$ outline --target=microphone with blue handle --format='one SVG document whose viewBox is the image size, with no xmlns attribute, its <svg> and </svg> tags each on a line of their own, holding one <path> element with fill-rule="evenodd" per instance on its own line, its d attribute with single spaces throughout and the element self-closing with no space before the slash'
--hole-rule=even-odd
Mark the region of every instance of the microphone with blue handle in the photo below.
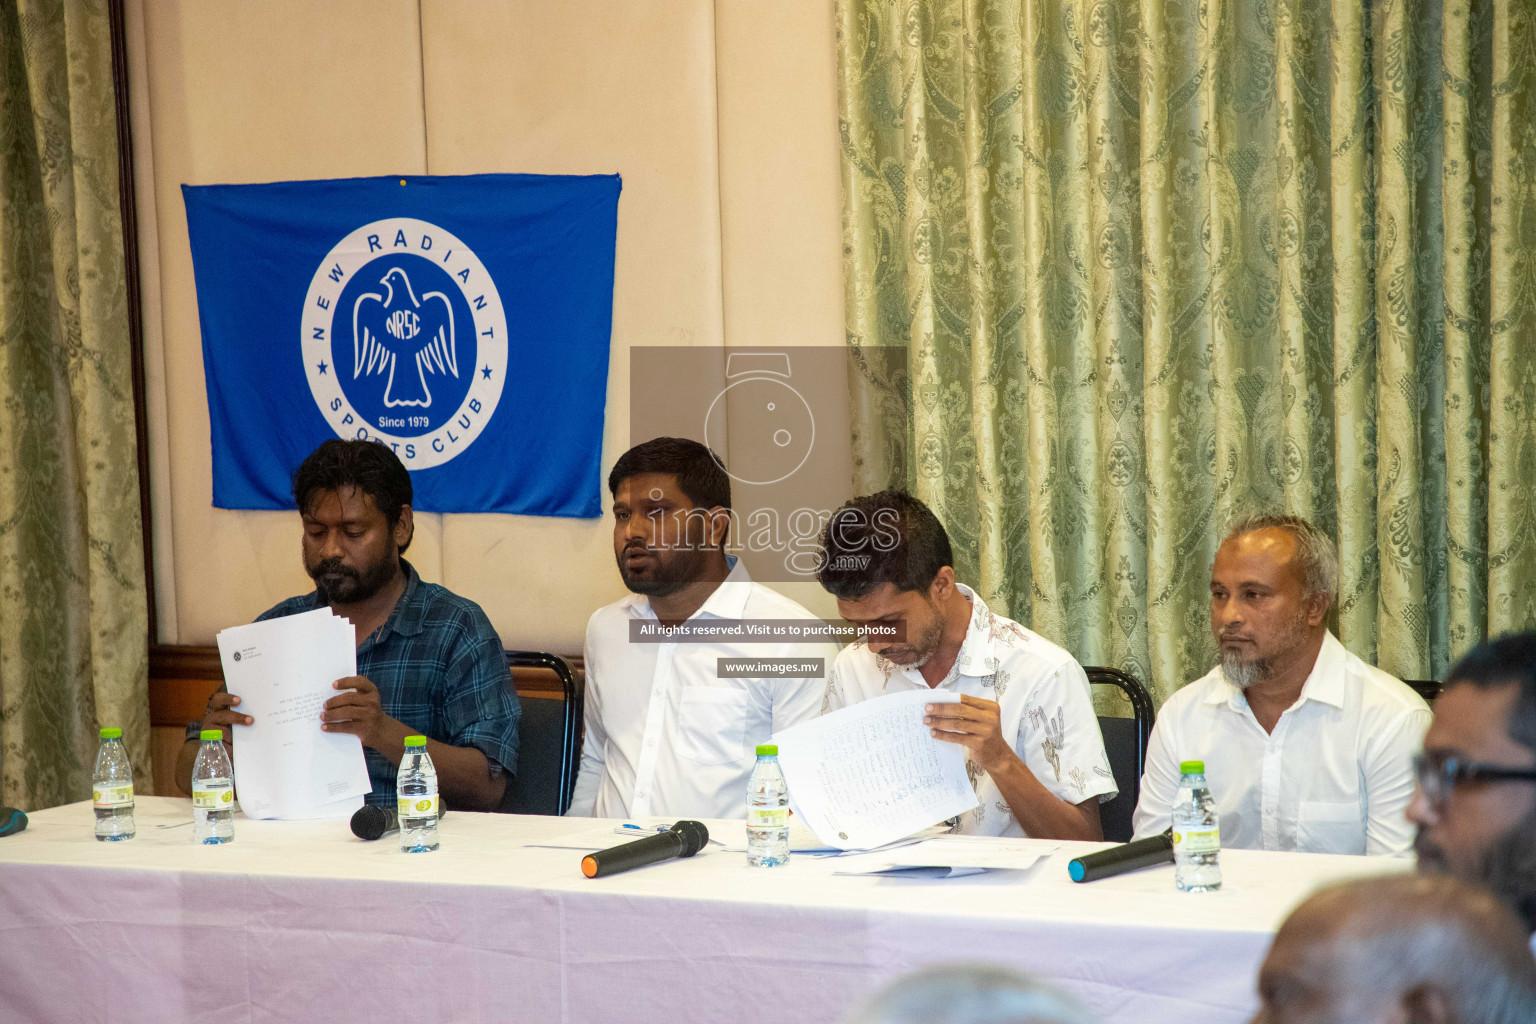
<svg viewBox="0 0 1536 1024">
<path fill-rule="evenodd" d="M 18 833 L 26 828 L 28 821 L 27 815 L 23 812 L 16 808 L 0 806 L 0 838 Z"/>
</svg>

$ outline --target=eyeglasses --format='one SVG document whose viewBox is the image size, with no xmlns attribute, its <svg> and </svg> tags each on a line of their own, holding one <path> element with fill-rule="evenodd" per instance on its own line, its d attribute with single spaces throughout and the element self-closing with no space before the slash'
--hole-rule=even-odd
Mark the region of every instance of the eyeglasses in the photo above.
<svg viewBox="0 0 1536 1024">
<path fill-rule="evenodd" d="M 1515 768 L 1472 761 L 1446 755 L 1429 753 L 1414 757 L 1413 765 L 1416 781 L 1428 801 L 1437 809 L 1445 807 L 1456 786 L 1480 782 L 1517 781 L 1536 781 L 1536 768 Z"/>
</svg>

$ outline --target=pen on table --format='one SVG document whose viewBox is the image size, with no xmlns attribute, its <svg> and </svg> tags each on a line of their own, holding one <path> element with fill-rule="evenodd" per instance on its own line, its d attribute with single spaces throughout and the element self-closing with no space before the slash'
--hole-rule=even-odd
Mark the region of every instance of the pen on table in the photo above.
<svg viewBox="0 0 1536 1024">
<path fill-rule="evenodd" d="M 655 832 L 660 833 L 667 832 L 671 826 L 663 825 L 647 826 L 630 823 L 624 823 L 614 829 L 615 834 L 626 835 Z"/>
</svg>

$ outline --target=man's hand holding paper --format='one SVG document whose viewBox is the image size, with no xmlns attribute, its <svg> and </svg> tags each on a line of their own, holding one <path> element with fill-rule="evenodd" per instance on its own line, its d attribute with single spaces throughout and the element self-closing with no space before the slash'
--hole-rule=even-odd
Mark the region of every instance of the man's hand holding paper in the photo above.
<svg viewBox="0 0 1536 1024">
<path fill-rule="evenodd" d="M 934 738 L 961 745 L 970 753 L 972 760 L 988 773 L 995 772 L 1019 759 L 1002 732 L 999 705 L 993 701 L 961 694 L 959 700 L 927 704 L 924 724 L 930 726 Z"/>
<path fill-rule="evenodd" d="M 290 818 L 340 815 L 355 810 L 371 787 L 359 735 L 338 730 L 328 735 L 320 716 L 337 684 L 366 684 L 377 706 L 377 690 L 365 678 L 356 676 L 356 656 L 351 625 L 325 608 L 224 630 L 218 637 L 224 673 L 245 714 L 222 713 L 247 719 L 231 723 L 239 741 L 233 744 L 235 780 L 243 812 L 250 817 Z M 352 692 L 330 700 L 355 697 Z"/>
<path fill-rule="evenodd" d="M 959 744 L 939 740 L 925 723 L 925 704 L 958 705 L 958 695 L 942 691 L 909 691 L 862 702 L 775 734 L 780 760 L 794 803 L 805 821 L 827 845 L 841 849 L 866 849 L 887 844 L 975 807 L 977 800 L 966 771 L 964 752 Z"/>
</svg>

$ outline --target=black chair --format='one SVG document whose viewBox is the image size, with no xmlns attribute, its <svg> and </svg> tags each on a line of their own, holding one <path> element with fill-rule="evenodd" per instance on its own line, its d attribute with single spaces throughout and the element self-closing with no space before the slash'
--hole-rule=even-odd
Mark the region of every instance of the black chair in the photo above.
<svg viewBox="0 0 1536 1024">
<path fill-rule="evenodd" d="M 1156 715 L 1152 699 L 1145 687 L 1134 677 L 1117 669 L 1101 667 L 1085 667 L 1090 685 L 1116 687 L 1130 703 L 1134 718 L 1099 716 L 1099 723 L 1118 792 L 1115 799 L 1099 807 L 1104 839 L 1115 842 L 1129 842 L 1132 836 L 1132 818 L 1139 796 L 1140 781 L 1143 773 L 1148 743 Z"/>
<path fill-rule="evenodd" d="M 583 696 L 574 667 L 565 657 L 542 652 L 506 651 L 510 667 L 549 669 L 560 679 L 563 692 L 562 698 L 524 696 L 520 698 L 521 710 L 517 772 L 508 783 L 499 811 L 504 813 L 562 815 L 569 807 L 580 759 L 583 722 Z"/>
<path fill-rule="evenodd" d="M 1440 681 L 1428 680 L 1403 680 L 1403 682 L 1421 696 L 1427 703 L 1432 704 L 1440 694 L 1444 686 Z"/>
</svg>

